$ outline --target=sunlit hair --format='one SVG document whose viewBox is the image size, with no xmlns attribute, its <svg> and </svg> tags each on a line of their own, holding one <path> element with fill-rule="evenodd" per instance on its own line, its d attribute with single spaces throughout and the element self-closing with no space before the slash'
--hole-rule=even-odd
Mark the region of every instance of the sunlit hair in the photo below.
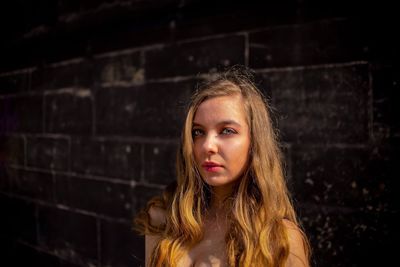
<svg viewBox="0 0 400 267">
<path fill-rule="evenodd" d="M 228 213 L 229 224 L 225 238 L 226 250 L 229 266 L 285 266 L 289 253 L 289 245 L 287 231 L 284 222 L 284 218 L 298 226 L 294 209 L 289 197 L 283 174 L 281 154 L 273 127 L 267 103 L 260 92 L 252 82 L 248 73 L 241 70 L 231 69 L 205 84 L 194 94 L 189 105 L 181 139 L 181 144 L 177 157 L 177 179 L 176 184 L 167 189 L 162 197 L 155 198 L 148 203 L 147 210 L 152 206 L 157 206 L 166 210 L 166 223 L 159 226 L 151 225 L 146 211 L 142 212 L 136 219 L 137 228 L 144 234 L 155 234 L 161 236 L 151 255 L 149 266 L 176 266 L 184 253 L 188 253 L 193 246 L 203 239 L 203 221 L 204 215 L 210 206 L 211 189 L 202 179 L 194 158 L 192 130 L 194 117 L 199 105 L 208 99 L 220 96 L 241 95 L 245 107 L 247 123 L 249 127 L 251 141 L 248 166 L 242 177 L 237 184 L 232 194 L 226 201 L 227 205 L 230 209 Z M 304 235 L 304 246 L 308 254 L 308 243 Z"/>
</svg>

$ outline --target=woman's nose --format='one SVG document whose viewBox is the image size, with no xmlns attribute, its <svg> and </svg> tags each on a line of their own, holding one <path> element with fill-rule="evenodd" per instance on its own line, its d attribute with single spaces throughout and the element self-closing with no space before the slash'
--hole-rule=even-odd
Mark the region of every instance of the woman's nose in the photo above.
<svg viewBox="0 0 400 267">
<path fill-rule="evenodd" d="M 208 135 L 207 135 L 203 144 L 204 151 L 208 154 L 210 154 L 217 153 L 218 151 L 217 137 L 214 135 L 210 135 L 212 134 Z"/>
</svg>

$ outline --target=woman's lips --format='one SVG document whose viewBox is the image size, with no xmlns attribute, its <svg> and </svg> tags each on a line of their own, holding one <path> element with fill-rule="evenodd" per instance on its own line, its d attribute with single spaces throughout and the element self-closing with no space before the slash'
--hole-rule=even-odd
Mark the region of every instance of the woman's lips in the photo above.
<svg viewBox="0 0 400 267">
<path fill-rule="evenodd" d="M 218 172 L 223 166 L 217 163 L 213 162 L 206 162 L 202 164 L 202 166 L 206 171 L 211 172 Z"/>
</svg>

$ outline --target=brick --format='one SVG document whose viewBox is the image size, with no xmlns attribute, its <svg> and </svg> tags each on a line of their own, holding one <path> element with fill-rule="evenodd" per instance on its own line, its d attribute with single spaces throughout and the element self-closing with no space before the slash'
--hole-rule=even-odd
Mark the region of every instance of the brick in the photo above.
<svg viewBox="0 0 400 267">
<path fill-rule="evenodd" d="M 375 138 L 384 139 L 388 139 L 391 134 L 395 135 L 399 135 L 400 131 L 400 126 L 395 114 L 400 114 L 399 106 L 394 104 L 393 100 L 399 98 L 400 74 L 400 69 L 396 66 L 374 66 L 372 71 L 373 103 L 373 129 Z"/>
<path fill-rule="evenodd" d="M 21 165 L 22 167 L 25 163 L 25 141 L 23 137 L 21 136 L 14 136 L 0 135 L 0 162 L 2 162 L 5 164 Z"/>
<path fill-rule="evenodd" d="M 133 209 L 132 196 L 132 192 L 129 185 L 110 183 L 112 182 L 99 181 L 61 175 L 56 175 L 55 178 L 57 203 L 84 210 L 114 217 L 125 218 L 131 218 Z"/>
<path fill-rule="evenodd" d="M 77 0 L 71 1 L 60 0 L 58 3 L 58 8 L 60 16 L 69 14 L 70 13 L 77 13 L 80 9 L 80 2 L 82 1 L 75 1 Z"/>
<path fill-rule="evenodd" d="M 391 155 L 397 152 L 386 149 L 350 148 L 342 147 L 322 147 L 314 148 L 302 146 L 295 146 L 292 151 L 293 159 L 293 165 L 292 169 L 295 192 L 295 199 L 300 202 L 312 203 L 316 205 L 325 205 L 345 207 L 349 207 L 366 211 L 373 210 L 380 212 L 387 212 L 396 210 L 395 204 L 395 196 L 399 194 L 397 177 L 398 175 L 392 169 L 400 162 Z"/>
<path fill-rule="evenodd" d="M 0 234 L 0 240 L 22 240 L 31 244 L 37 244 L 36 225 L 37 227 L 36 216 L 36 208 L 34 204 L 26 201 L 10 197 L 0 194 L 0 207 L 2 211 L 2 218 L 0 221 L 0 226 L 4 229 L 8 229 Z"/>
<path fill-rule="evenodd" d="M 10 192 L 11 190 L 11 184 L 9 176 L 9 170 L 5 163 L 0 161 L 0 191 L 5 192 Z"/>
<path fill-rule="evenodd" d="M 84 40 L 78 36 L 80 34 L 74 35 L 68 32 L 67 34 L 47 35 L 37 39 L 36 42 L 31 42 L 30 44 L 31 50 L 37 52 L 34 54 L 30 53 L 31 57 L 28 58 L 28 62 L 32 65 L 40 65 L 44 63 L 56 63 L 68 60 L 72 58 L 81 58 L 87 55 L 88 44 L 88 40 Z M 26 48 L 26 43 L 22 43 L 21 46 L 22 50 L 25 46 Z"/>
<path fill-rule="evenodd" d="M 134 12 L 132 11 L 145 12 L 149 10 L 167 8 L 175 8 L 183 4 L 177 0 L 159 0 L 139 1 L 129 2 L 128 7 L 125 2 L 110 4 L 110 0 L 103 0 L 95 1 L 87 0 L 85 1 L 60 1 L 58 7 L 59 5 L 59 12 L 66 13 L 79 13 L 83 14 L 90 13 L 94 13 L 98 9 L 104 12 L 116 14 L 118 16 L 127 15 L 127 11 Z"/>
<path fill-rule="evenodd" d="M 303 210 L 303 224 L 309 236 L 311 243 L 314 261 L 318 262 L 322 266 L 337 266 L 341 267 L 350 266 L 377 266 L 381 264 L 390 266 L 395 254 L 395 241 L 399 236 L 396 225 L 398 213 L 367 213 L 343 209 L 343 210 L 321 206 L 316 209 L 311 207 L 305 206 Z"/>
<path fill-rule="evenodd" d="M 331 68 L 305 69 L 297 70 L 269 72 L 262 74 L 264 86 L 272 91 L 272 105 L 278 117 L 278 126 L 282 135 L 282 141 L 300 143 L 304 142 L 321 143 L 362 143 L 368 141 L 369 117 L 369 78 L 367 65 L 356 65 Z"/>
<path fill-rule="evenodd" d="M 53 178 L 52 174 L 43 172 L 26 170 L 20 169 L 10 169 L 9 175 L 11 184 L 11 191 L 15 194 L 35 199 L 52 202 L 54 199 L 54 187 Z"/>
<path fill-rule="evenodd" d="M 269 74 L 268 73 L 258 72 L 254 72 L 254 82 L 255 86 L 259 89 L 262 94 L 263 98 L 268 101 L 270 101 L 272 97 L 272 93 L 271 82 L 267 79 L 265 78 L 269 76 Z"/>
<path fill-rule="evenodd" d="M 56 170 L 68 170 L 69 166 L 69 144 L 68 140 L 60 138 L 34 137 L 27 137 L 27 165 L 29 166 L 42 168 Z"/>
<path fill-rule="evenodd" d="M 149 137 L 178 137 L 180 133 L 184 117 L 184 108 L 194 90 L 196 81 L 190 80 L 191 81 L 163 83 L 151 83 L 141 86 L 137 86 L 125 88 L 102 88 L 97 91 L 96 98 L 96 132 L 100 134 L 106 134 L 129 135 Z"/>
<path fill-rule="evenodd" d="M 293 178 L 292 169 L 291 167 L 293 163 L 292 162 L 292 149 L 290 146 L 281 144 L 280 146 L 281 154 L 281 158 L 283 169 L 284 175 L 285 181 L 286 179 L 286 184 L 290 192 L 291 191 L 292 191 L 293 182 L 292 180 Z"/>
<path fill-rule="evenodd" d="M 396 83 L 393 71 L 391 67 L 378 66 L 372 69 L 371 73 L 372 77 L 373 99 L 374 111 L 373 115 L 374 124 L 383 124 L 390 125 L 390 119 L 391 97 Z"/>
<path fill-rule="evenodd" d="M 251 5 L 244 5 L 238 2 L 236 3 L 231 2 L 228 6 L 226 2 L 212 2 L 213 7 L 209 8 L 211 2 L 192 0 L 184 2 L 184 12 L 182 17 L 177 24 L 176 31 L 173 36 L 177 39 L 182 39 L 195 38 L 201 36 L 208 36 L 246 31 L 250 29 L 258 29 L 275 25 L 287 24 L 291 17 L 296 14 L 296 7 L 291 2 L 289 7 L 287 2 L 283 1 L 272 3 L 260 2 L 252 1 Z"/>
<path fill-rule="evenodd" d="M 60 267 L 76 267 L 83 266 L 78 264 L 77 264 L 63 260 L 60 259 L 59 264 Z"/>
<path fill-rule="evenodd" d="M 390 114 L 391 120 L 391 136 L 397 138 L 397 144 L 400 144 L 400 123 L 396 118 L 396 114 L 400 114 L 400 106 L 395 104 L 392 102 L 393 104 L 391 105 L 392 109 Z M 393 98 L 391 99 L 400 99 L 400 92 L 399 88 L 400 82 L 400 74 L 398 73 L 397 72 L 394 84 L 396 85 L 396 86 L 393 91 L 393 95 L 392 93 Z"/>
<path fill-rule="evenodd" d="M 128 267 L 129 266 L 144 266 L 144 240 L 143 236 L 138 236 L 133 230 L 131 224 L 120 223 L 105 221 L 101 221 L 101 238 L 102 242 L 101 246 L 102 256 L 102 266 Z"/>
<path fill-rule="evenodd" d="M 35 248 L 24 245 L 19 243 L 13 250 L 11 255 L 8 255 L 9 265 L 6 266 L 32 266 L 53 267 L 60 267 L 60 260 L 54 256 L 41 251 L 36 250 Z"/>
<path fill-rule="evenodd" d="M 193 75 L 204 72 L 215 71 L 221 68 L 237 64 L 244 64 L 244 53 L 245 45 L 244 36 L 229 36 L 225 37 L 185 43 L 181 43 L 171 46 L 146 51 L 145 56 L 146 78 L 153 79 L 178 76 Z"/>
<path fill-rule="evenodd" d="M 46 113 L 45 122 L 45 131 L 49 133 L 59 133 L 82 134 L 88 134 L 92 133 L 93 114 L 92 107 L 92 99 L 90 89 L 72 89 L 65 93 L 51 94 L 45 95 L 45 109 Z"/>
<path fill-rule="evenodd" d="M 99 81 L 101 83 L 113 83 L 128 82 L 139 83 L 143 82 L 145 78 L 145 74 L 141 57 L 141 52 L 138 51 L 134 52 L 116 56 L 112 56 L 102 57 L 95 60 L 96 71 L 95 72 L 95 81 Z"/>
<path fill-rule="evenodd" d="M 19 96 L 3 98 L 0 104 L 3 106 L 0 106 L 0 131 L 8 133 L 17 132 L 24 132 L 35 133 L 43 131 L 43 110 L 42 105 L 43 101 L 43 97 L 39 95 L 31 95 L 29 96 Z"/>
<path fill-rule="evenodd" d="M 104 176 L 130 180 L 139 180 L 142 167 L 141 148 L 140 144 L 134 142 L 107 140 L 100 140 L 85 138 L 74 138 L 72 141 L 72 147 L 71 149 L 72 159 L 71 167 L 74 172 L 88 174 Z"/>
<path fill-rule="evenodd" d="M 82 60 L 76 62 L 66 63 L 62 65 L 50 66 L 45 66 L 36 68 L 32 73 L 32 81 L 31 90 L 36 91 L 51 90 L 63 88 L 84 87 L 90 87 L 93 82 L 93 63 L 88 60 Z"/>
<path fill-rule="evenodd" d="M 97 246 L 98 242 L 97 233 L 96 219 L 89 216 L 71 212 L 66 210 L 62 210 L 50 207 L 39 207 L 38 218 L 38 224 L 39 244 L 56 255 L 61 257 L 71 262 L 81 265 L 97 265 Z"/>
<path fill-rule="evenodd" d="M 0 135 L 3 135 L 9 132 L 12 132 L 17 130 L 18 119 L 17 118 L 15 112 L 10 112 L 10 99 L 6 98 L 0 98 Z"/>
<path fill-rule="evenodd" d="M 13 73 L 2 75 L 0 75 L 0 94 L 13 94 L 30 90 L 30 83 L 31 75 L 30 71 L 26 70 L 28 71 L 22 71 L 17 73 Z"/>
<path fill-rule="evenodd" d="M 145 144 L 144 153 L 144 180 L 147 182 L 164 185 L 168 184 L 172 181 L 176 180 L 175 170 L 176 154 L 177 149 L 177 144 Z"/>
<path fill-rule="evenodd" d="M 359 22 L 347 19 L 330 19 L 320 21 L 284 26 L 277 26 L 261 31 L 254 32 L 249 35 L 249 66 L 252 68 L 265 68 L 329 63 L 355 61 L 368 58 L 368 42 Z"/>
</svg>

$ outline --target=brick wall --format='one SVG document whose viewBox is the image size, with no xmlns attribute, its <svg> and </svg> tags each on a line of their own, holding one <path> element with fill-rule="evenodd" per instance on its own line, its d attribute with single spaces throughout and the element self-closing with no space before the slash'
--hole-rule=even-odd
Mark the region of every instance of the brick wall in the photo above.
<svg viewBox="0 0 400 267">
<path fill-rule="evenodd" d="M 258 85 L 270 99 L 275 111 L 274 123 L 278 126 L 285 153 L 286 174 L 301 220 L 311 240 L 314 266 L 364 266 L 389 263 L 398 232 L 396 228 L 398 207 L 394 200 L 399 191 L 398 176 L 394 168 L 399 162 L 399 123 L 395 118 L 399 88 L 398 44 L 395 40 L 395 21 L 389 9 L 356 2 L 352 4 L 332 1 L 323 6 L 311 1 L 285 1 L 280 4 L 236 4 L 228 1 L 158 1 L 41 1 L 33 3 L 11 2 L 3 4 L 1 29 L 3 38 L 0 48 L 0 205 L 2 211 L 0 247 L 3 266 L 141 266 L 144 252 L 143 239 L 131 232 L 132 217 L 150 197 L 160 192 L 165 185 L 174 179 L 174 159 L 183 117 L 183 109 L 197 82 L 202 80 L 206 72 L 216 72 L 227 65 L 242 64 L 254 68 Z"/>
</svg>

